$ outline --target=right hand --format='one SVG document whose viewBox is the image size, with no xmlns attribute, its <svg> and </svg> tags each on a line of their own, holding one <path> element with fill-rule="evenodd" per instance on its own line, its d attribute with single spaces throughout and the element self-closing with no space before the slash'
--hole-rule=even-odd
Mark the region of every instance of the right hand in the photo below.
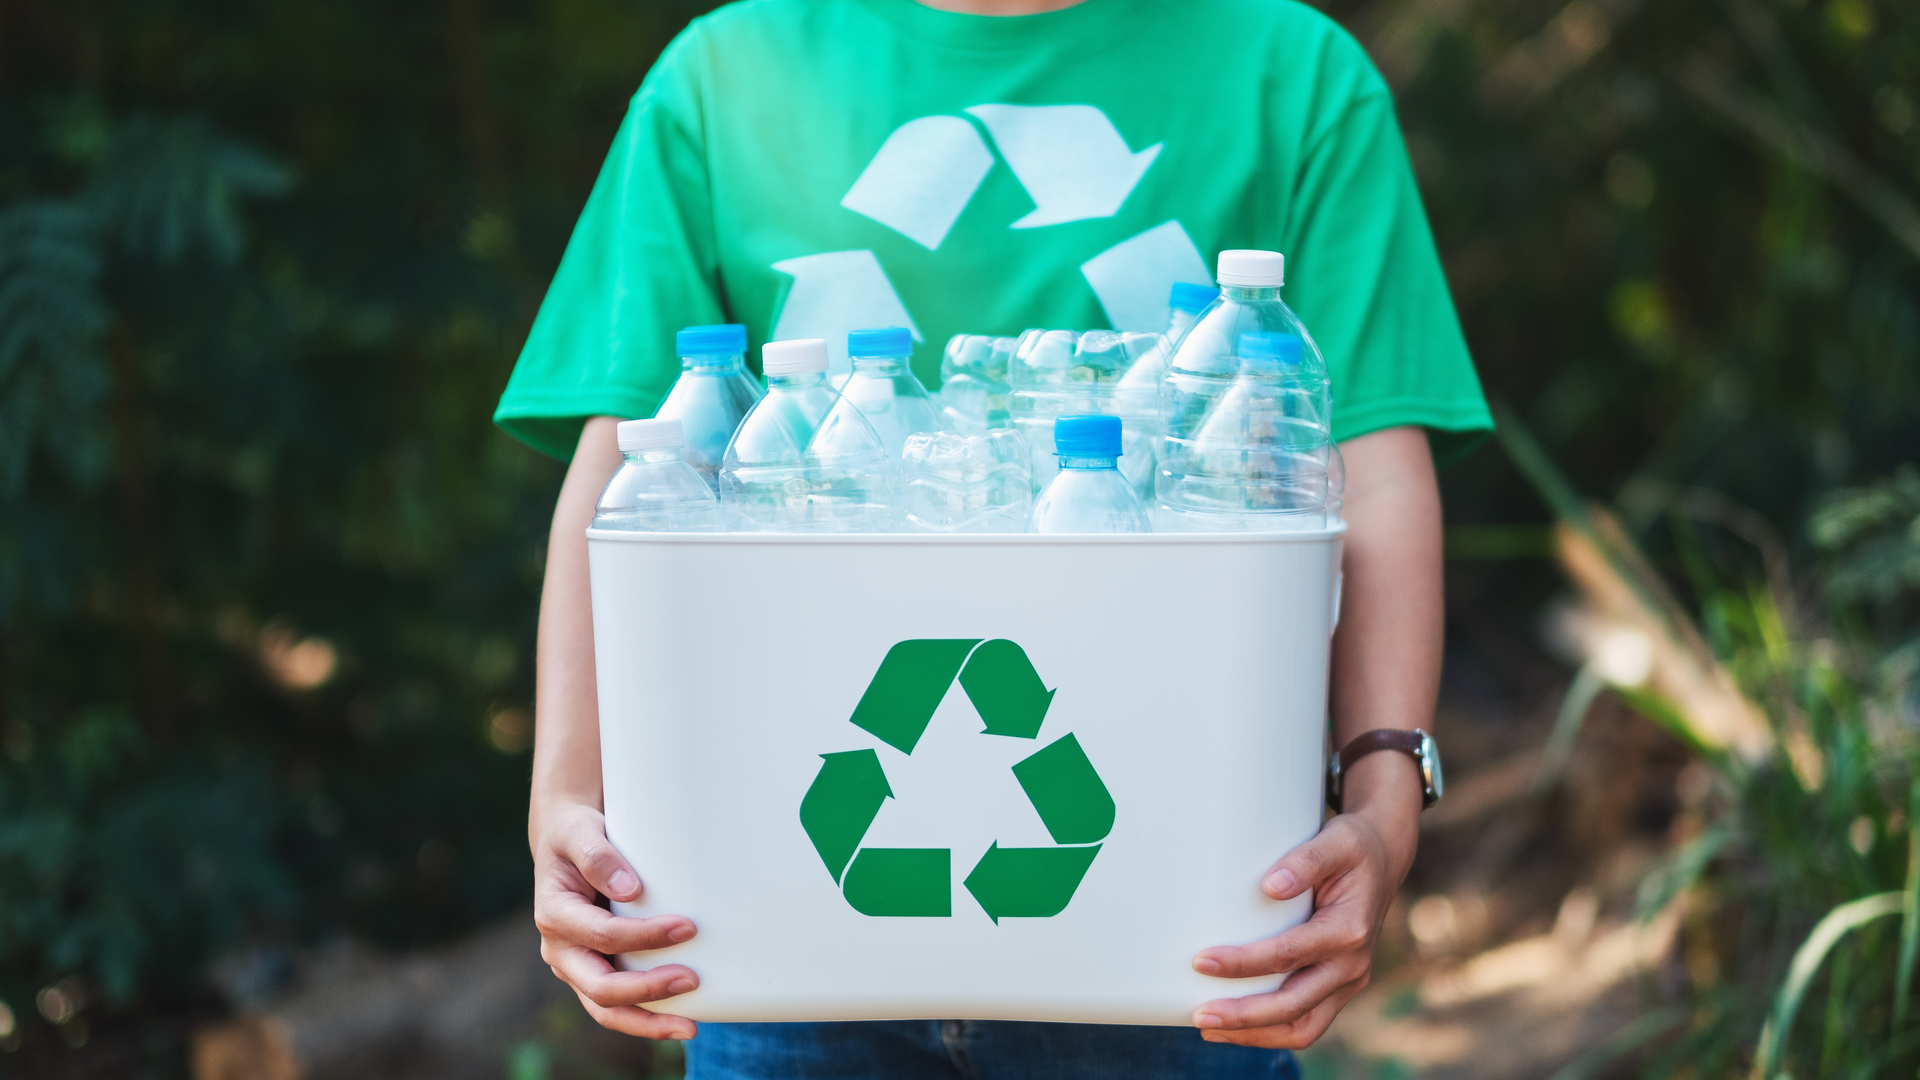
<svg viewBox="0 0 1920 1080">
<path fill-rule="evenodd" d="M 650 1011 L 641 1005 L 692 991 L 698 984 L 698 976 L 684 965 L 668 964 L 642 971 L 621 971 L 610 959 L 610 955 L 665 948 L 693 938 L 696 926 L 683 916 L 666 915 L 643 919 L 616 916 L 598 903 L 600 895 L 619 902 L 635 901 L 644 889 L 636 872 L 606 838 L 604 817 L 598 809 L 576 803 L 552 809 L 544 817 L 535 836 L 535 921 L 542 935 L 542 956 L 556 976 L 573 988 L 591 1017 L 606 1028 L 649 1039 L 689 1039 L 697 1032 L 696 1024 L 687 1018 Z"/>
</svg>

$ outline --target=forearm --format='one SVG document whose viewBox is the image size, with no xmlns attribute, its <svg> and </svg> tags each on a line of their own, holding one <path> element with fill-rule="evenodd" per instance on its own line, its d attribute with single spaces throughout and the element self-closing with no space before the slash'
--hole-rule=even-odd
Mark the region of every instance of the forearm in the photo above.
<svg viewBox="0 0 1920 1080">
<path fill-rule="evenodd" d="M 530 837 L 538 838 L 544 810 L 563 805 L 581 804 L 599 808 L 602 795 L 591 604 L 585 530 L 590 524 L 598 495 L 620 463 L 611 417 L 589 419 L 558 498 L 549 539 L 539 618 L 536 669 L 536 726 L 529 825 Z"/>
<path fill-rule="evenodd" d="M 1444 622 L 1440 499 L 1425 435 L 1420 428 L 1403 427 L 1377 432 L 1343 444 L 1349 479 L 1342 615 L 1333 644 L 1331 711 L 1335 748 L 1363 732 L 1379 728 L 1432 730 L 1442 661 Z M 1409 869 L 1417 843 L 1422 797 L 1417 765 L 1404 753 L 1373 753 L 1356 762 L 1344 777 L 1344 811 L 1369 818 L 1387 843 L 1394 883 Z"/>
</svg>

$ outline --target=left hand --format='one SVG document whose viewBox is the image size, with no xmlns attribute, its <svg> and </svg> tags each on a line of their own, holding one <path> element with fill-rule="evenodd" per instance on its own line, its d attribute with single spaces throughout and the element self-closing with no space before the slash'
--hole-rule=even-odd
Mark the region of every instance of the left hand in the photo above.
<svg viewBox="0 0 1920 1080">
<path fill-rule="evenodd" d="M 1315 889 L 1315 911 L 1307 922 L 1268 939 L 1246 945 L 1209 948 L 1196 955 L 1192 967 L 1201 974 L 1228 978 L 1245 978 L 1291 973 L 1279 990 L 1239 998 L 1215 999 L 1197 1009 L 1192 1019 L 1208 1041 L 1268 1048 L 1302 1049 L 1323 1035 L 1337 1014 L 1370 980 L 1373 948 L 1406 865 L 1391 855 L 1393 828 L 1384 829 L 1363 809 L 1329 819 L 1318 835 L 1280 860 L 1264 878 L 1261 889 L 1274 900 L 1286 900 Z"/>
</svg>

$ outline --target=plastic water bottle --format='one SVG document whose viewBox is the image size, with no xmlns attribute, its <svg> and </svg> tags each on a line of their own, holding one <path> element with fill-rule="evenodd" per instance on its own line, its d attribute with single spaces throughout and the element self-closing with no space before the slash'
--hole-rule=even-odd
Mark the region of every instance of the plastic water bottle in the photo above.
<svg viewBox="0 0 1920 1080">
<path fill-rule="evenodd" d="M 725 449 L 744 415 L 764 393 L 759 383 L 745 367 L 746 333 L 743 325 L 691 326 L 676 333 L 676 351 L 681 361 L 681 374 L 654 416 L 680 420 L 685 434 L 685 458 L 709 484 L 715 483 Z"/>
<path fill-rule="evenodd" d="M 720 510 L 714 491 L 683 458 L 683 430 L 680 420 L 655 418 L 620 422 L 615 431 L 624 462 L 600 494 L 591 527 L 610 530 L 666 532 L 712 532 L 721 530 Z"/>
<path fill-rule="evenodd" d="M 1164 333 L 1171 347 L 1177 347 L 1186 332 L 1203 312 L 1219 295 L 1219 288 L 1178 282 L 1171 286 L 1169 301 L 1170 317 Z"/>
<path fill-rule="evenodd" d="M 1155 482 L 1158 447 L 1164 433 L 1164 413 L 1161 396 L 1171 350 L 1165 335 L 1153 335 L 1142 351 L 1132 362 L 1115 387 L 1111 398 L 1110 411 L 1123 420 L 1123 453 L 1121 470 L 1144 503 L 1151 504 Z"/>
<path fill-rule="evenodd" d="M 848 334 L 847 346 L 853 370 L 839 390 L 875 428 L 891 459 L 897 461 L 909 435 L 919 432 L 938 432 L 944 426 L 930 394 L 908 367 L 913 344 L 910 330 L 903 328 L 855 330 Z"/>
<path fill-rule="evenodd" d="M 1116 466 L 1122 450 L 1122 419 L 1107 414 L 1058 417 L 1053 426 L 1052 440 L 1059 460 L 1058 472 L 1035 501 L 1027 531 L 1038 533 L 1131 533 L 1152 531 L 1147 513 L 1132 487 Z"/>
<path fill-rule="evenodd" d="M 1164 338 L 1156 332 L 1030 330 L 1021 336 L 1011 363 L 1009 409 L 1012 426 L 1027 438 L 1032 458 L 1032 482 L 1038 491 L 1056 472 L 1053 424 L 1061 416 L 1099 414 L 1121 416 L 1125 453 L 1121 469 L 1138 491 L 1149 491 L 1153 482 L 1153 449 L 1161 430 L 1160 390 L 1166 355 Z"/>
<path fill-rule="evenodd" d="M 1000 429 L 974 434 L 947 432 L 914 434 L 907 439 L 902 456 L 901 531 L 924 533 L 1016 533 L 1024 531 L 1032 499 L 1029 478 L 1029 453 L 1025 439 L 1013 430 Z"/>
<path fill-rule="evenodd" d="M 720 501 L 728 526 L 741 531 L 778 532 L 887 532 L 892 524 L 896 471 L 878 435 L 862 413 L 827 383 L 828 351 L 823 339 L 771 342 L 763 347 L 763 368 L 768 380 L 767 392 L 746 415 L 725 451 L 720 477 Z"/>
<path fill-rule="evenodd" d="M 1279 252 L 1225 250 L 1218 261 L 1221 296 L 1202 313 L 1174 350 L 1165 382 L 1166 432 L 1160 448 L 1153 515 L 1156 531 L 1278 531 L 1322 527 L 1338 520 L 1344 475 L 1338 450 L 1331 437 L 1331 398 L 1326 363 L 1303 324 L 1280 299 L 1285 263 Z"/>
<path fill-rule="evenodd" d="M 949 340 L 942 359 L 940 401 L 945 430 L 963 433 L 976 433 L 1009 426 L 1008 405 L 1010 364 L 1019 338 L 961 334 Z"/>
</svg>

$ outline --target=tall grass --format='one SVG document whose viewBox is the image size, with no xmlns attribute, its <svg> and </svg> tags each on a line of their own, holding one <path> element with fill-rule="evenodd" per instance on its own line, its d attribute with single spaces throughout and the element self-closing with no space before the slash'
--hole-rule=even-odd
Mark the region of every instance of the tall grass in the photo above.
<svg viewBox="0 0 1920 1080">
<path fill-rule="evenodd" d="M 1671 491 L 1644 515 L 1642 537 L 1664 536 L 1670 573 L 1662 574 L 1612 512 L 1581 500 L 1511 415 L 1502 416 L 1502 442 L 1558 515 L 1559 556 L 1581 597 L 1576 636 L 1587 658 L 1584 681 L 1601 681 L 1692 747 L 1698 757 L 1672 852 L 1641 886 L 1642 917 L 1680 905 L 1684 927 L 1663 989 L 1686 1010 L 1687 1020 L 1645 1055 L 1644 1074 L 1654 1077 L 1911 1077 L 1920 1063 L 1920 1011 L 1910 999 L 1920 926 L 1920 783 L 1915 767 L 1920 641 L 1915 599 L 1920 593 L 1920 478 L 1909 469 L 1880 485 L 1838 493 L 1819 508 L 1807 530 L 1822 554 L 1821 571 L 1797 587 L 1778 556 L 1784 545 L 1747 530 L 1762 550 L 1743 561 L 1708 534 L 1735 519 L 1694 512 L 1711 502 Z"/>
</svg>

